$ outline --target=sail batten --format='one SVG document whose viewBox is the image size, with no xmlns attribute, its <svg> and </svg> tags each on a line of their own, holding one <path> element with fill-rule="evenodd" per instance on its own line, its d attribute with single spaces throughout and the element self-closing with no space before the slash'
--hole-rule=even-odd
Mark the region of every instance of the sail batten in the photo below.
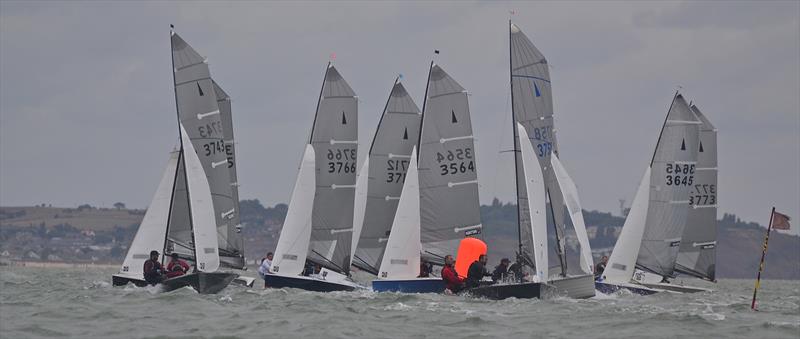
<svg viewBox="0 0 800 339">
<path fill-rule="evenodd" d="M 646 222 L 636 263 L 638 268 L 664 276 L 672 276 L 689 210 L 689 191 L 694 184 L 699 145 L 699 132 L 698 125 L 693 123 L 671 124 L 665 123 L 658 140 L 651 165 L 650 191 Z M 665 120 L 699 121 L 691 110 L 682 95 L 676 93 Z"/>
<path fill-rule="evenodd" d="M 467 94 L 462 86 L 458 83 L 438 65 L 432 63 L 429 73 L 419 144 L 419 178 L 422 250 L 425 256 L 439 263 L 445 255 L 455 255 L 460 240 L 467 236 L 480 234 L 480 229 L 469 229 L 458 232 L 456 230 L 465 227 L 481 225 L 478 196 L 478 186 L 473 184 L 455 185 L 455 183 L 469 183 L 477 181 L 477 166 L 470 114 Z M 455 95 L 441 95 L 452 93 Z"/>
<path fill-rule="evenodd" d="M 334 66 L 329 64 L 326 71 L 309 142 L 314 148 L 316 172 L 316 192 L 313 205 L 311 243 L 309 247 L 309 259 L 323 266 L 341 273 L 348 274 L 351 260 L 352 232 L 342 232 L 341 230 L 352 230 L 356 179 L 358 124 L 357 99 L 354 92 Z"/>
<path fill-rule="evenodd" d="M 359 174 L 365 176 L 366 192 L 364 213 L 361 219 L 361 229 L 358 240 L 355 255 L 368 269 L 376 272 L 382 261 L 387 242 L 384 240 L 389 237 L 410 163 L 412 150 L 417 143 L 419 134 L 421 112 L 400 81 L 396 80 L 391 91 L 379 123 L 369 151 L 367 162 L 370 166 L 364 165 L 368 172 Z"/>
<path fill-rule="evenodd" d="M 551 206 L 557 242 L 558 246 L 554 246 L 561 262 L 565 262 L 564 251 L 565 214 L 564 199 L 556 178 L 550 165 L 551 154 L 559 154 L 553 122 L 553 105 L 550 76 L 547 60 L 516 24 L 510 24 L 510 68 L 512 107 L 515 122 L 524 126 L 543 173 L 546 188 Z M 518 212 L 520 235 L 520 246 L 523 253 L 530 256 L 532 244 L 528 240 L 532 235 L 526 233 L 530 226 L 530 220 L 525 216 L 527 212 L 521 207 Z M 516 151 L 517 195 L 518 205 L 523 206 L 528 200 L 528 193 L 525 187 L 525 182 L 520 173 L 523 172 L 521 155 Z M 521 139 L 517 138 L 515 142 L 515 150 L 519 150 Z"/>
<path fill-rule="evenodd" d="M 717 219 L 718 190 L 717 175 L 717 131 L 707 117 L 701 113 L 699 109 L 694 105 L 690 107 L 702 124 L 699 133 L 699 140 L 697 166 L 694 176 L 694 183 L 690 189 L 689 202 L 690 206 L 681 244 L 676 263 L 676 271 L 711 281 L 716 281 L 715 268 L 716 259 Z"/>
</svg>

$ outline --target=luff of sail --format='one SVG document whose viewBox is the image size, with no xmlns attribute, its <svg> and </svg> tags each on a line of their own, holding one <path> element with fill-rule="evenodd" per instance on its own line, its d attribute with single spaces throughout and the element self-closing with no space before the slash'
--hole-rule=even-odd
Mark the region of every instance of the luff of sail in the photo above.
<svg viewBox="0 0 800 339">
<path fill-rule="evenodd" d="M 226 223 L 227 229 L 222 231 L 227 233 L 227 242 L 221 243 L 220 254 L 221 263 L 226 266 L 240 269 L 244 267 L 244 241 L 241 232 L 241 226 L 239 204 L 239 188 L 236 163 L 235 143 L 230 96 L 221 88 L 217 82 L 212 79 L 212 82 L 217 100 L 223 127 L 224 149 L 230 174 L 231 198 L 233 205 L 233 213 L 228 213 L 225 218 L 229 221 Z"/>
<path fill-rule="evenodd" d="M 171 154 L 161 180 L 136 233 L 120 270 L 119 274 L 134 279 L 143 279 L 143 262 L 148 259 L 151 250 L 160 250 L 166 239 L 166 227 L 169 217 L 169 213 L 180 152 L 174 150 Z"/>
<path fill-rule="evenodd" d="M 512 102 L 512 108 L 515 121 L 522 124 L 526 129 L 541 166 L 554 218 L 557 243 L 561 245 L 557 248 L 562 264 L 565 263 L 564 252 L 564 213 L 563 198 L 550 164 L 550 154 L 559 154 L 553 118 L 553 104 L 549 71 L 547 60 L 544 56 L 533 44 L 517 25 L 511 23 L 510 28 L 510 63 Z M 520 152 L 515 152 L 517 168 L 517 184 L 518 206 L 525 206 L 529 195 L 524 186 L 524 180 L 521 176 L 521 165 Z M 530 221 L 525 216 L 528 212 L 521 207 L 518 212 L 522 238 L 526 239 L 530 237 L 526 233 L 530 228 Z M 521 241 L 521 248 L 524 253 L 530 254 L 532 244 Z M 519 140 L 515 140 L 515 150 L 519 150 Z"/>
<path fill-rule="evenodd" d="M 311 134 L 310 142 L 316 154 L 316 193 L 312 215 L 312 231 L 309 258 L 322 266 L 345 274 L 349 273 L 352 236 L 358 140 L 358 123 L 357 98 L 354 92 L 334 66 L 329 64 L 326 71 Z"/>
<path fill-rule="evenodd" d="M 477 174 L 477 166 L 467 93 L 462 87 L 439 66 L 432 63 L 430 70 L 422 120 L 419 153 L 419 174 L 421 202 L 421 235 L 423 255 L 432 261 L 441 263 L 445 255 L 455 255 L 461 238 L 480 233 L 482 225 L 480 219 Z"/>
<path fill-rule="evenodd" d="M 230 172 L 225 151 L 223 124 L 208 66 L 205 59 L 177 34 L 173 32 L 171 38 L 175 92 L 179 120 L 185 130 L 197 157 L 202 165 L 211 194 L 214 219 L 219 244 L 226 244 L 228 240 L 227 226 L 229 222 L 228 216 L 235 212 L 230 183 Z M 188 146 L 184 144 L 183 165 L 188 164 L 186 150 Z M 193 245 L 177 243 L 178 246 Z M 180 229 L 184 225 L 175 225 Z"/>
<path fill-rule="evenodd" d="M 418 142 L 421 117 L 421 112 L 400 81 L 395 81 L 376 131 L 368 156 L 369 168 L 367 183 L 367 197 L 363 225 L 355 253 L 354 264 L 373 273 L 377 274 L 390 233 L 411 158 L 412 149 Z"/>
<path fill-rule="evenodd" d="M 679 250 L 689 208 L 689 191 L 694 182 L 698 151 L 699 127 L 701 123 L 692 112 L 682 95 L 676 94 L 668 113 L 657 144 L 651 165 L 650 192 L 646 223 L 641 245 L 636 263 L 638 268 L 663 276 L 672 276 L 674 269 L 675 261 Z"/>
<path fill-rule="evenodd" d="M 694 183 L 690 190 L 689 202 L 690 206 L 688 213 L 686 225 L 676 263 L 676 270 L 681 273 L 688 274 L 703 279 L 715 281 L 716 246 L 717 234 L 717 172 L 717 131 L 707 117 L 701 113 L 699 109 L 693 105 L 691 109 L 703 124 L 700 128 L 697 165 L 694 176 Z"/>
</svg>

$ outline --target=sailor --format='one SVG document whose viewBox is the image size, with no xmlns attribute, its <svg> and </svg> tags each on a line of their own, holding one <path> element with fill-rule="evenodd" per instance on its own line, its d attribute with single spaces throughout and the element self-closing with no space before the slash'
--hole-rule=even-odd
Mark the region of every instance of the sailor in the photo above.
<svg viewBox="0 0 800 339">
<path fill-rule="evenodd" d="M 265 258 L 264 259 L 263 257 L 260 265 L 258 269 L 258 273 L 262 279 L 265 279 L 265 283 L 264 285 L 265 289 L 267 287 L 266 282 L 266 275 L 271 273 L 270 272 L 272 261 L 274 256 L 273 252 L 268 252 Z"/>
<path fill-rule="evenodd" d="M 444 282 L 446 287 L 445 294 L 454 293 L 458 293 L 463 287 L 463 280 L 459 277 L 454 268 L 454 260 L 452 255 L 446 255 L 444 261 L 445 259 L 445 264 L 441 271 L 441 276 Z"/>
<path fill-rule="evenodd" d="M 597 263 L 595 267 L 595 279 L 601 279 L 603 273 L 606 267 L 609 257 L 604 255 L 601 259 L 601 262 Z"/>
<path fill-rule="evenodd" d="M 432 264 L 430 263 L 426 260 L 425 259 L 421 259 L 420 266 L 420 273 L 418 277 L 429 277 L 431 272 L 432 272 Z"/>
<path fill-rule="evenodd" d="M 480 282 L 484 276 L 491 276 L 491 272 L 490 274 L 485 267 L 487 263 L 487 257 L 485 254 L 481 254 L 478 259 L 469 266 L 468 273 L 465 284 L 466 284 L 466 288 L 472 288 L 480 286 Z"/>
<path fill-rule="evenodd" d="M 495 282 L 502 280 L 504 280 L 508 274 L 508 269 L 510 262 L 509 258 L 505 258 L 501 259 L 500 264 L 496 266 L 492 274 L 492 281 Z"/>
<path fill-rule="evenodd" d="M 507 272 L 510 274 L 513 274 L 516 281 L 521 282 L 523 279 L 524 275 L 523 268 L 522 270 L 523 264 L 519 261 L 517 261 L 510 266 L 509 267 Z"/>
<path fill-rule="evenodd" d="M 171 278 L 183 275 L 187 273 L 190 269 L 190 265 L 183 260 L 179 258 L 178 253 L 171 253 L 171 260 L 166 269 L 166 278 Z"/>
<path fill-rule="evenodd" d="M 164 279 L 163 274 L 164 270 L 162 264 L 158 260 L 159 252 L 155 250 L 150 252 L 150 258 L 144 262 L 143 269 L 144 278 L 146 282 L 152 285 L 158 284 Z"/>
</svg>

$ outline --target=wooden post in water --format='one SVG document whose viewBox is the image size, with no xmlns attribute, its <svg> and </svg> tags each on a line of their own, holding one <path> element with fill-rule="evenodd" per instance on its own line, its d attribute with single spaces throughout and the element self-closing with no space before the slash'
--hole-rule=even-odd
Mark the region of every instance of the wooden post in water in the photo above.
<svg viewBox="0 0 800 339">
<path fill-rule="evenodd" d="M 767 250 L 770 232 L 772 227 L 773 220 L 775 211 L 775 207 L 773 207 L 770 215 L 770 219 L 767 232 L 765 238 L 762 250 L 762 254 L 759 266 L 759 268 L 755 285 L 753 297 L 751 304 L 751 310 L 756 310 L 756 302 L 757 292 L 760 286 L 760 282 L 761 274 L 764 268 L 765 259 L 765 255 Z"/>
</svg>

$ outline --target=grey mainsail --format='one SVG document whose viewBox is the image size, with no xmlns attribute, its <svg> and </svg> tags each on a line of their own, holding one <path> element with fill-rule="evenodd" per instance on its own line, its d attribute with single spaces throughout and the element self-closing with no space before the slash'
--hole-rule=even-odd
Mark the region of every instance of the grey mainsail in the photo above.
<svg viewBox="0 0 800 339">
<path fill-rule="evenodd" d="M 433 63 L 431 65 L 423 110 L 419 152 L 419 166 L 422 256 L 440 263 L 445 255 L 454 255 L 461 238 L 480 233 L 482 227 L 480 218 L 477 173 L 474 143 L 468 101 L 467 92 L 439 66 Z"/>
<path fill-rule="evenodd" d="M 223 125 L 214 88 L 206 60 L 190 46 L 177 34 L 173 32 L 171 38 L 175 92 L 179 122 L 183 125 L 201 164 L 210 188 L 217 235 L 218 244 L 228 247 L 228 226 L 235 212 L 231 187 L 230 171 L 227 166 L 228 162 L 225 152 Z M 191 220 L 189 211 L 176 211 L 180 204 L 173 203 L 173 211 L 178 215 L 185 213 L 191 235 Z M 170 220 L 170 234 L 173 234 L 172 226 L 178 231 L 186 230 L 186 225 L 178 225 L 179 219 Z M 186 181 L 185 179 L 176 185 L 176 194 Z M 185 154 L 182 154 L 181 165 L 185 172 Z M 173 240 L 187 241 L 185 235 Z M 192 247 L 192 242 L 177 245 Z M 181 200 L 176 195 L 173 200 Z"/>
<path fill-rule="evenodd" d="M 515 123 L 520 123 L 525 127 L 537 156 L 544 175 L 544 179 L 549 198 L 555 225 L 557 246 L 550 247 L 555 248 L 561 263 L 562 271 L 566 270 L 566 261 L 564 257 L 564 229 L 565 222 L 563 197 L 554 173 L 550 165 L 550 156 L 554 153 L 559 155 L 553 120 L 553 104 L 548 63 L 544 56 L 515 24 L 510 24 L 510 60 L 512 107 Z M 530 258 L 533 246 L 531 242 L 529 213 L 526 209 L 528 197 L 525 185 L 519 141 L 515 138 L 517 197 L 519 209 L 520 247 L 521 252 Z"/>
<path fill-rule="evenodd" d="M 392 226 L 408 168 L 413 147 L 418 144 L 421 112 L 398 78 L 393 86 L 374 136 L 368 155 L 369 166 L 367 184 L 367 200 L 362 229 L 358 242 L 354 260 L 355 265 L 374 274 L 378 272 Z"/>
<path fill-rule="evenodd" d="M 328 64 L 309 141 L 314 148 L 316 160 L 316 193 L 313 204 L 311 241 L 309 249 L 309 259 L 325 267 L 345 274 L 349 273 L 353 223 L 354 198 L 355 190 L 358 137 L 358 123 L 357 98 L 354 92 L 333 65 Z"/>
<path fill-rule="evenodd" d="M 233 125 L 230 96 L 221 88 L 217 82 L 212 79 L 212 81 L 222 121 L 225 153 L 230 174 L 230 186 L 234 212 L 229 215 L 227 225 L 227 237 L 228 241 L 220 244 L 220 256 L 221 264 L 230 267 L 240 269 L 245 266 L 244 255 L 244 241 L 241 232 L 241 228 L 238 191 L 239 189 L 238 178 L 236 170 L 235 141 L 233 129 Z"/>
<path fill-rule="evenodd" d="M 697 166 L 694 175 L 694 182 L 690 190 L 689 202 L 690 206 L 686 224 L 676 264 L 676 270 L 681 273 L 688 274 L 703 279 L 715 281 L 716 246 L 717 234 L 717 165 L 717 131 L 707 117 L 701 113 L 697 107 L 693 105 L 691 109 L 703 124 L 700 128 Z"/>
<path fill-rule="evenodd" d="M 691 110 L 682 95 L 676 93 L 659 137 L 651 164 L 651 169 L 649 202 L 644 232 L 636 263 L 637 268 L 664 276 L 672 276 L 676 259 L 686 223 L 689 206 L 689 190 L 694 184 L 699 145 L 699 125 L 702 124 Z"/>
</svg>

